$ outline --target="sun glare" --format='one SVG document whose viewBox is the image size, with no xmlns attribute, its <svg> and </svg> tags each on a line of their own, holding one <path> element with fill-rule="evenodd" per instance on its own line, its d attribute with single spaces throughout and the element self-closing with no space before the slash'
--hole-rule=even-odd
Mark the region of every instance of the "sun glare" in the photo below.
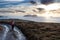
<svg viewBox="0 0 60 40">
<path fill-rule="evenodd" d="M 48 5 L 43 9 L 48 10 L 56 10 L 60 8 L 60 4 L 56 3 L 55 3 Z"/>
<path fill-rule="evenodd" d="M 47 12 L 43 13 L 43 16 L 47 19 L 49 19 L 53 16 L 55 15 L 51 12 L 49 11 L 60 9 L 60 3 L 54 3 L 47 5 L 42 5 L 44 4 L 40 5 L 39 5 L 36 7 L 42 8 Z"/>
<path fill-rule="evenodd" d="M 46 10 L 55 10 L 60 8 L 60 3 L 53 3 L 48 5 L 40 4 L 42 5 L 37 5 L 37 7 L 42 8 L 44 8 Z"/>
</svg>

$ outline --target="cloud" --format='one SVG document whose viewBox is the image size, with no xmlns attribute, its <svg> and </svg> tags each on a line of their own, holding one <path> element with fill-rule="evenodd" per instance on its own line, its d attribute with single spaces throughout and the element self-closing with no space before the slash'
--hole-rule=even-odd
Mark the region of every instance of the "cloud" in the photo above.
<svg viewBox="0 0 60 40">
<path fill-rule="evenodd" d="M 23 0 L 1 0 L 4 1 L 25 1 Z"/>
</svg>

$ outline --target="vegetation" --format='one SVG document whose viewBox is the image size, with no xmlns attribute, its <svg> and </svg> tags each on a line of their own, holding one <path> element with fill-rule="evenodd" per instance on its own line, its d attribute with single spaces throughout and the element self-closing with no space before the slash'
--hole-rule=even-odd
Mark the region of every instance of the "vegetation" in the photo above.
<svg viewBox="0 0 60 40">
<path fill-rule="evenodd" d="M 15 25 L 24 33 L 28 40 L 60 40 L 60 23 L 41 23 L 43 22 L 38 23 L 38 22 L 27 21 L 19 20 L 21 21 L 18 20 L 14 20 L 16 21 Z M 5 22 L 9 22 L 7 21 L 9 20 L 5 21 Z M 2 21 L 1 20 L 1 22 L 2 22 Z M 19 21 L 19 22 L 18 23 L 18 21 Z"/>
</svg>

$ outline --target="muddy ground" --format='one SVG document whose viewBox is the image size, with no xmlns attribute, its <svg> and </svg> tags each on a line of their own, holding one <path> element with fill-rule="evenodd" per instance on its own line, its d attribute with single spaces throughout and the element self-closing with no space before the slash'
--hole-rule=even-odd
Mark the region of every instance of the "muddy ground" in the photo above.
<svg viewBox="0 0 60 40">
<path fill-rule="evenodd" d="M 29 21 L 21 20 L 13 20 L 15 21 L 15 25 L 24 33 L 28 40 L 60 40 L 60 23 L 50 23 L 38 22 L 40 23 L 36 22 Z M 10 23 L 12 21 L 10 20 L 0 20 L 0 23 Z"/>
</svg>

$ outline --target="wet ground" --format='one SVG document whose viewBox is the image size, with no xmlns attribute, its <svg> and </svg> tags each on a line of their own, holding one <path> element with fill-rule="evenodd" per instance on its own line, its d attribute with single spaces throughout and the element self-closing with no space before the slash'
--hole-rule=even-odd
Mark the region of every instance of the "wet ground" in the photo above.
<svg viewBox="0 0 60 40">
<path fill-rule="evenodd" d="M 20 31 L 19 30 L 16 26 L 12 32 L 11 27 L 10 25 L 0 24 L 0 40 L 26 40 L 26 38 L 22 32 Z"/>
</svg>

